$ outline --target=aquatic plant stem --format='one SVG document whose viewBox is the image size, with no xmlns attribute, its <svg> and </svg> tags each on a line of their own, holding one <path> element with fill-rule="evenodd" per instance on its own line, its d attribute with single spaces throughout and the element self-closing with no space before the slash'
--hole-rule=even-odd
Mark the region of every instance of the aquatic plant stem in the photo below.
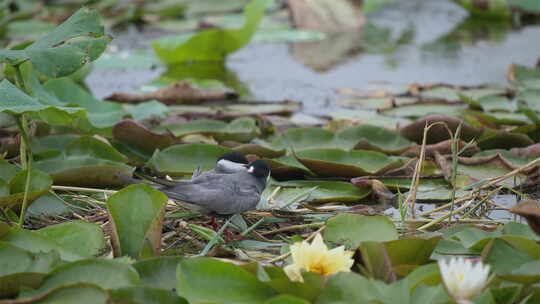
<svg viewBox="0 0 540 304">
<path fill-rule="evenodd" d="M 28 203 L 28 198 L 30 189 L 32 164 L 33 156 L 31 146 L 30 137 L 31 135 L 29 131 L 28 122 L 26 117 L 23 113 L 22 115 L 16 117 L 16 121 L 20 131 L 22 139 L 20 145 L 20 157 L 22 169 L 26 171 L 26 177 L 25 186 L 22 205 L 20 214 L 19 219 L 19 226 L 22 227 L 24 222 L 25 213 Z M 28 93 L 20 69 L 20 65 L 16 65 L 14 66 L 17 83 L 20 89 L 26 93 Z"/>
<path fill-rule="evenodd" d="M 456 193 L 457 183 L 456 185 L 457 180 L 458 154 L 459 142 L 462 124 L 460 123 L 457 128 L 455 132 L 452 136 L 451 146 L 452 158 L 451 186 L 452 185 L 450 200 L 451 199 L 450 213 L 448 219 L 450 223 L 452 220 L 452 215 L 454 208 Z"/>
</svg>

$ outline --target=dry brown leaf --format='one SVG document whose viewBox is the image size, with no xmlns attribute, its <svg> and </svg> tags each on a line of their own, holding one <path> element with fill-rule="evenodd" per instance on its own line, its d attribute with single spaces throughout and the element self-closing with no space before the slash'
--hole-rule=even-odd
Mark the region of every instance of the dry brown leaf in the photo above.
<svg viewBox="0 0 540 304">
<path fill-rule="evenodd" d="M 294 23 L 297 28 L 320 31 L 333 32 L 347 31 L 357 29 L 361 27 L 365 21 L 361 6 L 361 1 L 349 0 L 288 0 L 288 4 L 292 17 Z"/>
<path fill-rule="evenodd" d="M 446 124 L 449 129 L 442 125 L 436 125 L 430 128 L 426 141 L 427 144 L 434 144 L 452 138 L 448 131 L 455 132 L 458 126 L 461 124 L 461 140 L 470 141 L 475 138 L 476 138 L 482 134 L 483 130 L 470 125 L 457 118 L 445 115 L 437 114 L 433 115 L 429 115 L 415 121 L 405 126 L 400 129 L 400 134 L 410 140 L 418 143 L 422 142 L 424 127 L 438 122 L 442 122 Z"/>
<path fill-rule="evenodd" d="M 179 81 L 179 82 L 164 88 L 159 89 L 153 92 L 140 94 L 132 93 L 114 93 L 105 99 L 107 100 L 125 103 L 139 103 L 154 99 L 168 105 L 172 105 L 180 103 L 197 102 L 208 100 L 218 100 L 238 98 L 238 95 L 235 91 L 228 89 L 204 90 L 194 87 L 186 81 Z"/>
<path fill-rule="evenodd" d="M 509 209 L 509 212 L 519 215 L 525 218 L 527 222 L 531 228 L 536 234 L 540 235 L 540 203 L 536 201 L 529 200 L 521 203 Z"/>
<path fill-rule="evenodd" d="M 452 150 L 451 148 L 452 144 L 452 140 L 449 139 L 435 144 L 427 145 L 425 151 L 427 157 L 433 158 L 435 153 L 440 153 L 438 154 L 445 155 L 452 154 Z M 421 146 L 415 146 L 408 149 L 400 155 L 410 157 L 418 157 L 420 154 Z M 460 155 L 465 156 L 471 156 L 480 151 L 476 144 L 472 144 Z M 467 144 L 465 141 L 459 141 L 458 150 L 463 149 Z"/>
</svg>

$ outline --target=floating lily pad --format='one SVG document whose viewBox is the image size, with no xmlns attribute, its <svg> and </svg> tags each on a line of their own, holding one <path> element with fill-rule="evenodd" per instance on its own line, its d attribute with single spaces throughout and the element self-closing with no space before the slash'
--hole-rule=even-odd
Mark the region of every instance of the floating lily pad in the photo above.
<svg viewBox="0 0 540 304">
<path fill-rule="evenodd" d="M 148 166 L 159 172 L 173 176 L 191 175 L 195 169 L 199 168 L 204 171 L 209 170 L 215 167 L 216 161 L 223 153 L 231 151 L 231 149 L 224 147 L 215 145 L 203 144 L 185 144 L 183 145 L 174 145 L 162 151 L 156 151 L 148 163 Z"/>
<path fill-rule="evenodd" d="M 344 245 L 349 249 L 355 250 L 363 241 L 374 241 L 379 242 L 390 241 L 398 239 L 398 233 L 392 221 L 387 216 L 367 216 L 352 214 L 340 214 L 329 219 L 326 223 L 327 227 L 324 231 L 324 239 L 335 244 Z"/>
<path fill-rule="evenodd" d="M 337 140 L 344 143 L 342 149 L 351 143 L 356 143 L 353 148 L 358 149 L 371 150 L 394 154 L 400 154 L 416 144 L 401 136 L 400 134 L 388 130 L 384 128 L 365 124 L 359 125 L 361 126 L 347 128 L 342 130 L 336 134 Z"/>
<path fill-rule="evenodd" d="M 355 202 L 360 200 L 371 194 L 371 189 L 366 187 L 362 188 L 357 187 L 348 182 L 328 181 L 290 181 L 286 182 L 274 183 L 266 193 L 271 194 L 271 204 L 279 207 L 287 204 L 292 200 L 302 195 L 302 193 L 308 193 L 302 198 L 309 202 L 317 203 L 338 202 Z M 314 189 L 313 191 L 309 191 L 309 189 Z"/>
<path fill-rule="evenodd" d="M 314 149 L 301 151 L 296 154 L 296 159 L 317 175 L 324 176 L 336 176 L 355 177 L 367 175 L 380 175 L 386 171 L 400 167 L 405 163 L 405 158 L 397 157 L 390 157 L 382 153 L 373 151 L 361 150 L 346 151 L 337 149 Z"/>
<path fill-rule="evenodd" d="M 416 104 L 411 104 L 389 109 L 384 110 L 381 112 L 385 115 L 398 117 L 415 118 L 426 116 L 430 114 L 436 114 L 443 113 L 449 116 L 460 116 L 465 106 L 458 104 L 449 104 L 427 103 L 420 103 Z"/>
<path fill-rule="evenodd" d="M 128 160 L 125 156 L 121 154 L 115 149 L 99 140 L 89 136 L 84 136 L 72 140 L 67 146 L 60 156 L 35 162 L 34 167 L 52 175 L 55 184 L 85 186 L 101 186 L 122 185 L 125 183 L 118 178 L 118 174 L 127 175 L 131 175 L 132 168 L 124 164 Z"/>
<path fill-rule="evenodd" d="M 330 117 L 334 120 L 349 120 L 361 123 L 362 124 L 369 124 L 389 129 L 395 129 L 399 127 L 407 124 L 411 122 L 409 119 L 401 117 L 394 117 L 382 115 L 376 111 L 362 110 L 340 110 L 329 113 Z"/>
<path fill-rule="evenodd" d="M 245 117 L 247 118 L 239 118 L 228 123 L 216 120 L 197 120 L 180 124 L 167 125 L 163 125 L 158 128 L 159 130 L 166 129 L 176 136 L 180 137 L 192 134 L 201 134 L 211 136 L 222 141 L 227 140 L 231 140 L 243 142 L 246 142 L 261 134 L 253 118 Z"/>
<path fill-rule="evenodd" d="M 337 102 L 338 105 L 345 106 L 351 106 L 358 107 L 364 109 L 380 110 L 397 106 L 408 104 L 416 103 L 418 99 L 414 97 L 374 97 L 372 98 L 353 98 L 344 100 Z"/>
<path fill-rule="evenodd" d="M 460 96 L 458 95 L 463 95 L 475 100 L 488 96 L 501 95 L 506 94 L 506 89 L 498 88 L 493 88 L 485 87 L 487 88 L 464 89 L 455 88 L 442 86 L 426 90 L 423 90 L 420 94 L 423 98 L 444 99 L 450 101 L 460 101 Z"/>
<path fill-rule="evenodd" d="M 281 156 L 282 157 L 272 159 L 266 158 L 265 159 L 271 169 L 272 176 L 276 178 L 293 178 L 295 177 L 302 178 L 306 175 L 313 175 L 313 173 L 301 163 L 297 159 L 291 155 Z"/>
</svg>

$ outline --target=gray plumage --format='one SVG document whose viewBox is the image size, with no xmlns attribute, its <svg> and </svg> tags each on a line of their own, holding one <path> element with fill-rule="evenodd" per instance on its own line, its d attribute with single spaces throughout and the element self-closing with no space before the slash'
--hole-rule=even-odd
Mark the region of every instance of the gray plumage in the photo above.
<svg viewBox="0 0 540 304">
<path fill-rule="evenodd" d="M 240 172 L 225 174 L 203 174 L 191 180 L 185 181 L 174 181 L 174 185 L 169 186 L 161 185 L 156 188 L 166 194 L 169 198 L 187 203 L 193 208 L 203 213 L 214 213 L 222 215 L 234 214 L 255 209 L 266 186 L 266 176 L 262 177 L 258 177 L 246 171 L 238 171 Z"/>
</svg>

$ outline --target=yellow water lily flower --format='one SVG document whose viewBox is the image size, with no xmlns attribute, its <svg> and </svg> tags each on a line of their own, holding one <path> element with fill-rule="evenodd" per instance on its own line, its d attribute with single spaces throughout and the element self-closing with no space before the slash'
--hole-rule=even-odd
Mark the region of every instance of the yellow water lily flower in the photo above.
<svg viewBox="0 0 540 304">
<path fill-rule="evenodd" d="M 440 260 L 438 262 L 442 279 L 448 292 L 456 302 L 461 304 L 472 303 L 470 299 L 481 293 L 487 282 L 490 268 L 489 265 L 485 265 L 481 262 L 472 263 L 472 261 L 462 258 L 453 258 L 448 261 Z"/>
<path fill-rule="evenodd" d="M 344 245 L 330 250 L 328 248 L 324 243 L 321 235 L 317 234 L 311 244 L 306 241 L 298 242 L 290 246 L 290 249 L 293 263 L 285 267 L 284 270 L 288 277 L 293 281 L 303 282 L 302 271 L 307 271 L 321 274 L 322 275 L 331 275 L 340 272 L 349 272 L 354 262 L 352 258 L 353 252 L 344 250 Z"/>
</svg>

